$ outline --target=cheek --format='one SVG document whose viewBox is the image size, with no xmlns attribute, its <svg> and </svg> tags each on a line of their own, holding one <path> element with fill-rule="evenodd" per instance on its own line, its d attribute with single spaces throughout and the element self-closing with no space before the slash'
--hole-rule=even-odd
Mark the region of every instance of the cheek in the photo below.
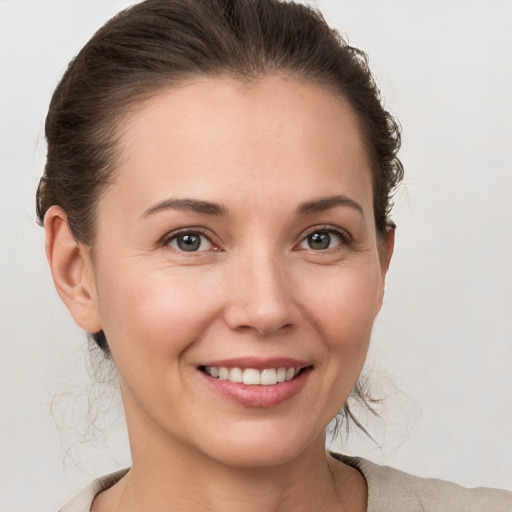
<svg viewBox="0 0 512 512">
<path fill-rule="evenodd" d="M 371 267 L 361 268 L 341 268 L 337 273 L 331 274 L 322 279 L 317 278 L 314 287 L 310 293 L 309 304 L 317 310 L 317 316 L 324 319 L 326 327 L 332 325 L 332 335 L 342 327 L 341 331 L 350 330 L 358 330 L 372 324 L 379 310 L 382 290 L 380 273 Z"/>
<path fill-rule="evenodd" d="M 319 413 L 320 423 L 326 425 L 343 407 L 359 378 L 366 359 L 374 320 L 379 308 L 381 281 L 381 274 L 371 265 L 362 264 L 340 268 L 335 272 L 317 272 L 314 279 L 309 280 L 310 285 L 306 309 L 309 317 L 313 322 L 314 333 L 320 334 L 323 348 L 318 362 L 322 377 L 316 394 L 325 398 L 324 402 L 317 402 L 324 408 Z"/>
<path fill-rule="evenodd" d="M 118 367 L 124 359 L 150 359 L 168 365 L 179 364 L 178 355 L 199 337 L 215 315 L 219 302 L 216 290 L 214 276 L 203 275 L 198 283 L 190 274 L 186 276 L 159 269 L 130 272 L 119 269 L 115 272 L 103 272 L 104 279 L 100 281 L 98 296 L 103 327 Z M 162 356 L 174 356 L 164 360 Z"/>
<path fill-rule="evenodd" d="M 359 358 L 366 353 L 374 321 L 380 307 L 381 291 L 381 274 L 372 267 L 352 268 L 340 269 L 336 274 L 331 274 L 324 279 L 317 278 L 309 293 L 308 308 L 317 325 L 318 329 L 323 333 L 324 341 L 335 351 L 341 351 L 345 357 Z"/>
</svg>

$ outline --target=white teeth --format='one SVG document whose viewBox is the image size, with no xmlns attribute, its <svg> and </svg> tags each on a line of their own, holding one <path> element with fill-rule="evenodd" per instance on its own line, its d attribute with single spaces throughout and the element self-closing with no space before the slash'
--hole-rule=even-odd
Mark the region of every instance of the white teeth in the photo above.
<svg viewBox="0 0 512 512">
<path fill-rule="evenodd" d="M 275 369 L 264 369 L 261 373 L 261 378 L 260 376 L 261 384 L 264 385 L 273 385 L 277 384 L 277 373 Z"/>
<path fill-rule="evenodd" d="M 292 380 L 296 375 L 296 371 L 294 367 L 287 368 L 285 367 L 265 369 L 261 371 L 251 368 L 247 368 L 243 370 L 237 367 L 232 368 L 208 366 L 205 369 L 205 373 L 220 380 L 228 380 L 234 383 L 242 383 L 246 385 L 259 385 L 268 386 Z"/>
<path fill-rule="evenodd" d="M 295 369 L 293 368 L 288 368 L 286 371 L 286 381 L 292 380 L 294 378 L 295 374 Z"/>
<path fill-rule="evenodd" d="M 243 373 L 243 383 L 247 385 L 260 385 L 260 373 L 258 370 L 254 369 L 245 369 Z"/>
<path fill-rule="evenodd" d="M 242 383 L 243 379 L 242 369 L 238 368 L 231 368 L 229 371 L 229 381 L 235 383 Z"/>
</svg>

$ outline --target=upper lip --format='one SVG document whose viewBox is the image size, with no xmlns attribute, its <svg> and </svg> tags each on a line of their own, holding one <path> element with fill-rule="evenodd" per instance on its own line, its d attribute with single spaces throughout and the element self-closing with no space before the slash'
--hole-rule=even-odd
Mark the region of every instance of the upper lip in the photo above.
<svg viewBox="0 0 512 512">
<path fill-rule="evenodd" d="M 240 357 L 221 360 L 209 361 L 204 364 L 198 366 L 203 367 L 216 367 L 239 368 L 244 369 L 248 368 L 260 370 L 283 367 L 288 368 L 294 368 L 297 370 L 313 365 L 311 362 L 303 361 L 288 357 L 256 358 L 258 357 Z"/>
</svg>

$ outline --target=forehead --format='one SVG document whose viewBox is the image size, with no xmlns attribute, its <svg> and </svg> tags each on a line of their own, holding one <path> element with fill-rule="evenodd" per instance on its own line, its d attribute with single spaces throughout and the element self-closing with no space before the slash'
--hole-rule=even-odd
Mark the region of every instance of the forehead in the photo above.
<svg viewBox="0 0 512 512">
<path fill-rule="evenodd" d="M 343 98 L 322 87 L 288 78 L 275 76 L 263 78 L 249 84 L 226 78 L 212 78 L 197 80 L 177 88 L 163 90 L 145 102 L 125 120 L 121 134 L 122 158 L 114 189 L 119 193 L 136 194 L 141 209 L 147 207 L 146 203 L 172 196 L 193 196 L 199 199 L 220 200 L 241 198 L 259 201 L 288 197 L 292 190 L 297 202 L 306 201 L 312 197 L 332 194 L 334 187 L 340 193 L 371 201 L 370 167 L 355 114 Z"/>
</svg>

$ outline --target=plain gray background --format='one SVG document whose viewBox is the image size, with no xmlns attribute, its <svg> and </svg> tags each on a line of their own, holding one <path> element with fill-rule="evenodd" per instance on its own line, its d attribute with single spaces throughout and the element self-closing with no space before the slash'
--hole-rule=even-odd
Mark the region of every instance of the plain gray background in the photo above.
<svg viewBox="0 0 512 512">
<path fill-rule="evenodd" d="M 326 0 L 318 2 L 330 23 L 340 28 L 354 45 L 367 50 L 387 107 L 401 120 L 406 181 L 396 198 L 397 245 L 389 276 L 385 304 L 374 331 L 371 359 L 379 373 L 390 374 L 400 394 L 383 384 L 383 392 L 389 394 L 382 421 L 369 422 L 380 448 L 354 432 L 343 450 L 419 474 L 448 479 L 470 486 L 483 485 L 512 489 L 512 94 L 512 1 L 506 0 Z M 0 323 L 0 410 L 0 500 L 2 510 L 30 512 L 54 510 L 91 478 L 130 463 L 117 397 L 108 393 L 102 402 L 95 401 L 95 388 L 88 387 L 85 336 L 73 324 L 53 288 L 44 255 L 43 232 L 35 223 L 34 195 L 44 162 L 44 118 L 51 93 L 68 62 L 99 26 L 120 9 L 133 3 L 128 0 L 0 0 Z M 84 426 L 94 417 L 104 435 L 91 439 L 95 429 Z M 93 400 L 92 414 L 87 418 L 87 396 Z"/>
</svg>

